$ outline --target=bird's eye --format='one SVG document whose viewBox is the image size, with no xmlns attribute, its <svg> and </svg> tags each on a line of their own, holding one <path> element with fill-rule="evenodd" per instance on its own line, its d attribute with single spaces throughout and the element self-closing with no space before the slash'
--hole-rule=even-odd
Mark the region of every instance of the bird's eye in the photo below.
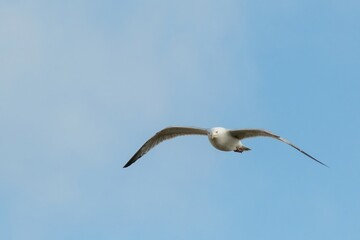
<svg viewBox="0 0 360 240">
<path fill-rule="evenodd" d="M 218 133 L 218 131 L 214 132 L 217 133 Z"/>
</svg>

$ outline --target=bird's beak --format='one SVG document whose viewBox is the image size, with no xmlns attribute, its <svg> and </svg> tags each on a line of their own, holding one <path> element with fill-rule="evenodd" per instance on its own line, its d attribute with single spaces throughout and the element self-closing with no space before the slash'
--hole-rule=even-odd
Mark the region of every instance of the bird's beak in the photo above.
<svg viewBox="0 0 360 240">
<path fill-rule="evenodd" d="M 215 138 L 215 135 L 213 134 L 210 135 L 212 140 L 213 139 Z"/>
</svg>

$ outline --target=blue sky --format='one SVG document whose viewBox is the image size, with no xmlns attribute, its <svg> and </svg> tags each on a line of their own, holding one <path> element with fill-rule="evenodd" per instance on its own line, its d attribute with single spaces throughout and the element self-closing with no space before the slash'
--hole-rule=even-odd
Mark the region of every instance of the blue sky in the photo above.
<svg viewBox="0 0 360 240">
<path fill-rule="evenodd" d="M 0 239 L 9 239 L 314 239 L 355 239 L 360 237 L 360 156 L 359 151 L 360 91 L 360 28 L 359 1 L 226 1 L 57 1 L 21 1 L 0 1 Z M 206 127 L 223 126 L 229 128 L 265 128 L 285 137 L 330 166 L 325 168 L 281 142 L 258 138 L 243 141 L 252 151 L 241 154 L 220 152 L 211 147 L 206 138 L 196 136 L 179 138 L 163 143 L 128 169 L 121 168 L 146 139 L 162 128 L 170 125 L 180 125 Z"/>
</svg>

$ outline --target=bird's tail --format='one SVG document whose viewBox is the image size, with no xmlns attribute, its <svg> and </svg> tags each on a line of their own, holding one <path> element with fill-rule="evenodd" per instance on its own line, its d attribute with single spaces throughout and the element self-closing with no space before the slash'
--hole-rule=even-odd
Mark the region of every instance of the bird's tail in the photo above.
<svg viewBox="0 0 360 240">
<path fill-rule="evenodd" d="M 242 153 L 243 151 L 247 151 L 251 150 L 251 149 L 243 145 L 238 147 L 233 151 L 236 152 Z"/>
<path fill-rule="evenodd" d="M 251 149 L 245 146 L 242 146 L 242 150 L 245 151 L 247 151 L 251 150 Z"/>
</svg>

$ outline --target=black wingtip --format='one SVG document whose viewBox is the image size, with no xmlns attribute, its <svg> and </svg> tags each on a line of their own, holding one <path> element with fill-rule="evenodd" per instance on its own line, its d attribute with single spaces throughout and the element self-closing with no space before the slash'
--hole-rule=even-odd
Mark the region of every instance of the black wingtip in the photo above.
<svg viewBox="0 0 360 240">
<path fill-rule="evenodd" d="M 321 162 L 322 161 L 314 160 L 316 161 L 322 165 L 329 168 L 329 166 Z"/>
<path fill-rule="evenodd" d="M 303 153 L 315 161 L 324 166 L 328 168 L 331 168 L 329 166 L 324 163 L 320 161 L 308 154 L 302 151 Z"/>
<path fill-rule="evenodd" d="M 319 161 L 318 160 L 319 163 L 328 168 L 331 168 L 329 166 Z"/>
<path fill-rule="evenodd" d="M 122 167 L 125 168 L 129 167 L 132 163 L 130 162 L 128 162 Z"/>
<path fill-rule="evenodd" d="M 134 157 L 130 159 L 123 167 L 124 168 L 126 168 L 133 164 L 138 158 L 134 158 Z"/>
</svg>

